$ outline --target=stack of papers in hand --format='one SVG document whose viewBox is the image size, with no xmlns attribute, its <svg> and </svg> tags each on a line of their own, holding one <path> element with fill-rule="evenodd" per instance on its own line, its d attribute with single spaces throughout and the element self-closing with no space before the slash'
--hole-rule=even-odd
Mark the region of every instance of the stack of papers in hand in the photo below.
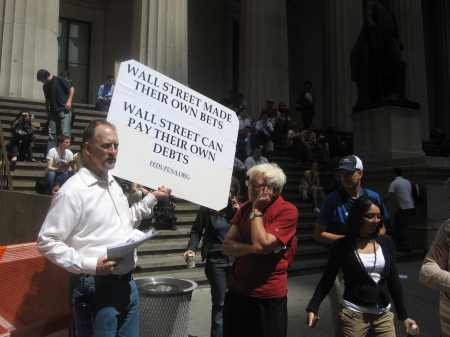
<svg viewBox="0 0 450 337">
<path fill-rule="evenodd" d="M 147 240 L 159 233 L 155 232 L 153 228 L 149 232 L 145 233 L 135 228 L 126 238 L 124 243 L 119 244 L 114 246 L 107 247 L 107 259 L 112 259 L 123 258 L 127 254 L 142 244 Z"/>
</svg>

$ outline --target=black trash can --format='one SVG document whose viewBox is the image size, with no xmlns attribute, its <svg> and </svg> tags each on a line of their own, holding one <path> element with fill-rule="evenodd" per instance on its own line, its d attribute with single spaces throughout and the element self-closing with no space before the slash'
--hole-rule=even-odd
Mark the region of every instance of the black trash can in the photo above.
<svg viewBox="0 0 450 337">
<path fill-rule="evenodd" d="M 168 277 L 148 277 L 135 279 L 140 298 L 140 337 L 188 337 L 190 305 L 193 290 L 197 287 L 197 283 L 193 281 Z"/>
</svg>

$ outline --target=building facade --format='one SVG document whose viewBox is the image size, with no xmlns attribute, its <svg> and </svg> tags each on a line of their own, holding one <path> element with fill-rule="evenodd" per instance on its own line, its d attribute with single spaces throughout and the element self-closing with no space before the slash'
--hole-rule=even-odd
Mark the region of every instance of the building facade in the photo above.
<svg viewBox="0 0 450 337">
<path fill-rule="evenodd" d="M 231 89 L 244 94 L 253 115 L 257 116 L 261 107 L 269 97 L 277 102 L 286 100 L 293 110 L 304 81 L 312 80 L 314 94 L 317 100 L 315 122 L 317 127 L 334 126 L 337 130 L 352 132 L 352 109 L 356 101 L 356 84 L 351 80 L 350 53 L 359 33 L 363 21 L 362 8 L 364 0 L 311 1 L 305 0 L 66 0 L 1 0 L 0 25 L 0 96 L 42 99 L 41 85 L 35 79 L 36 70 L 46 67 L 53 75 L 68 70 L 76 87 L 75 102 L 94 103 L 97 89 L 107 74 L 116 74 L 121 60 L 135 59 L 211 98 L 219 100 Z M 439 122 L 442 129 L 450 132 L 449 108 L 449 59 L 450 29 L 446 23 L 450 15 L 450 2 L 443 0 L 390 0 L 391 5 L 399 19 L 399 29 L 405 48 L 403 55 L 407 64 L 407 96 L 420 103 L 423 114 L 423 138 L 428 139 L 430 127 Z"/>
</svg>

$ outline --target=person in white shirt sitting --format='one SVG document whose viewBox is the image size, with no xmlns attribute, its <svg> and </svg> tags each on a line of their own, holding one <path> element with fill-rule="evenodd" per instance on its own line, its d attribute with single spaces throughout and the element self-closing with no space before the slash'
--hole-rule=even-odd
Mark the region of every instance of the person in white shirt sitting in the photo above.
<svg viewBox="0 0 450 337">
<path fill-rule="evenodd" d="M 52 187 L 56 179 L 62 184 L 74 174 L 77 169 L 77 167 L 73 157 L 73 153 L 69 150 L 70 144 L 70 137 L 65 135 L 59 135 L 57 139 L 58 139 L 58 146 L 51 149 L 49 151 L 46 158 L 47 160 L 47 165 L 45 177 L 49 182 Z"/>
</svg>

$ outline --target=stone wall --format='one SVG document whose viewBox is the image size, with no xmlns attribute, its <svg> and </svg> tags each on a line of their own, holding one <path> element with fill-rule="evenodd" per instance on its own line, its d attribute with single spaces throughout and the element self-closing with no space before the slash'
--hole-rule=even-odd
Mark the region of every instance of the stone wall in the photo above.
<svg viewBox="0 0 450 337">
<path fill-rule="evenodd" d="M 44 220 L 51 203 L 51 197 L 49 196 L 28 194 L 20 192 L 0 191 L 0 246 L 31 242 L 36 242 L 37 235 Z"/>
</svg>

